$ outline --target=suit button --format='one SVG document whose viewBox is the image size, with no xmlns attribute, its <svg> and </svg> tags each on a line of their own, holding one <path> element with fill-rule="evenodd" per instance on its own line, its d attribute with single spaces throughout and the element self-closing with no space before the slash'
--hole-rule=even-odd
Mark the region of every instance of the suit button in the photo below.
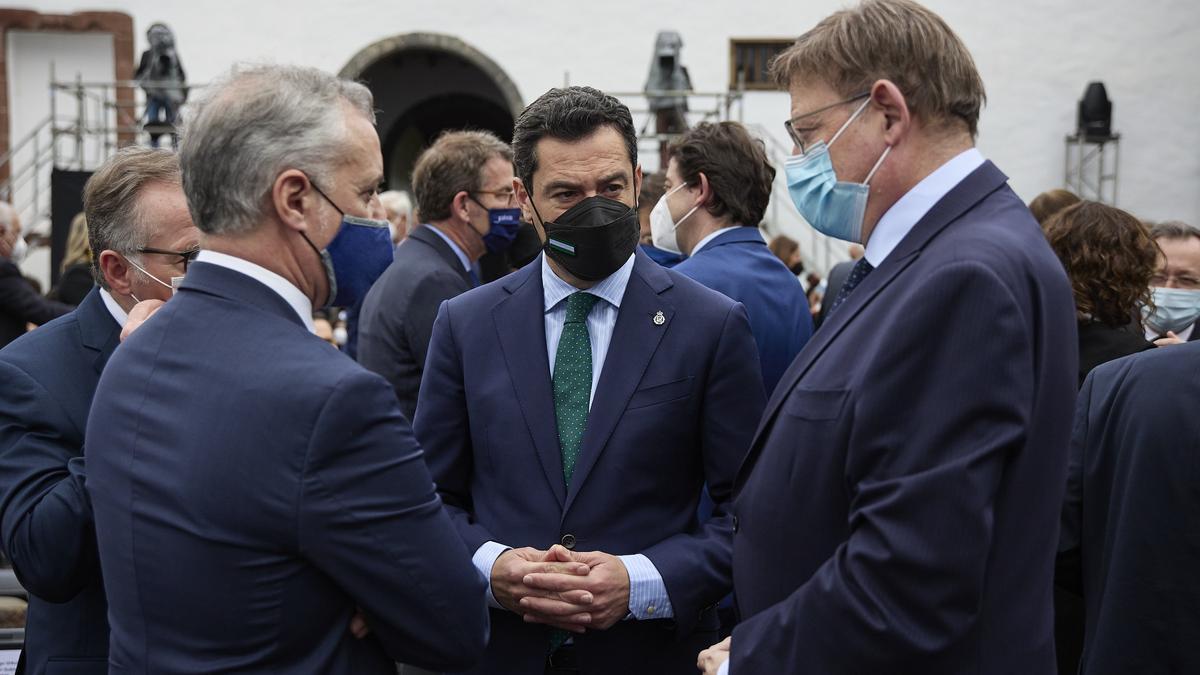
<svg viewBox="0 0 1200 675">
<path fill-rule="evenodd" d="M 568 533 L 563 536 L 561 540 L 561 545 L 570 550 L 573 550 L 576 544 L 576 537 L 573 535 Z"/>
<path fill-rule="evenodd" d="M 737 533 L 739 529 L 739 521 L 738 517 L 734 514 L 732 527 L 734 533 Z"/>
</svg>

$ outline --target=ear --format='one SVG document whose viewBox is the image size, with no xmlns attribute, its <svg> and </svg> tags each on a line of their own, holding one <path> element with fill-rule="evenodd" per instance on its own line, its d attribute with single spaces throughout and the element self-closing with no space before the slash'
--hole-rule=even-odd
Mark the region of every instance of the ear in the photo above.
<svg viewBox="0 0 1200 675">
<path fill-rule="evenodd" d="M 872 107 L 882 112 L 885 120 L 885 140 L 889 146 L 897 146 L 912 130 L 913 122 L 909 108 L 903 94 L 895 84 L 889 80 L 882 79 L 875 82 L 871 89 L 870 96 Z"/>
<path fill-rule="evenodd" d="M 464 221 L 468 221 L 469 217 L 468 203 L 470 199 L 466 191 L 459 191 L 452 200 L 451 207 L 452 214 Z"/>
<path fill-rule="evenodd" d="M 530 194 L 522 180 L 522 179 L 514 177 L 513 182 L 513 188 L 517 197 L 518 205 L 522 212 L 522 218 L 527 222 L 533 223 L 538 227 L 540 232 L 541 223 L 537 220 L 536 215 L 531 205 L 531 201 Z"/>
<path fill-rule="evenodd" d="M 125 296 L 130 295 L 131 285 L 129 278 L 134 271 L 125 258 L 115 251 L 106 249 L 99 254 L 99 269 L 111 291 L 116 294 Z"/>
<path fill-rule="evenodd" d="M 316 191 L 305 172 L 295 169 L 290 169 L 278 175 L 273 183 L 271 193 L 272 204 L 277 218 L 291 229 L 303 232 L 309 228 L 306 218 L 314 215 L 323 199 Z"/>
<path fill-rule="evenodd" d="M 634 208 L 636 209 L 640 207 L 641 189 L 643 177 L 643 172 L 640 163 L 634 168 Z"/>
<path fill-rule="evenodd" d="M 708 205 L 713 199 L 713 191 L 705 173 L 699 171 L 697 185 L 689 189 L 698 190 L 699 205 Z"/>
</svg>

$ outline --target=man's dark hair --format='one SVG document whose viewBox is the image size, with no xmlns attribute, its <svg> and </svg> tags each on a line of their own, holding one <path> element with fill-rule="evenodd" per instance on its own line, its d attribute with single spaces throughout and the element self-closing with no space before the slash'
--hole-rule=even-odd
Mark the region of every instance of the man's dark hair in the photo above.
<svg viewBox="0 0 1200 675">
<path fill-rule="evenodd" d="M 538 141 L 546 137 L 567 141 L 577 141 L 590 135 L 603 126 L 613 127 L 623 137 L 632 167 L 637 165 L 637 137 L 631 114 L 628 108 L 617 99 L 591 87 L 573 86 L 549 90 L 526 108 L 515 123 L 512 147 L 516 172 L 528 191 L 533 192 L 532 177 L 538 167 L 536 148 Z"/>
<path fill-rule="evenodd" d="M 732 223 L 748 226 L 758 226 L 769 203 L 775 171 L 768 160 L 763 142 L 753 137 L 741 123 L 727 121 L 718 123 L 702 123 L 687 132 L 670 146 L 670 157 L 675 160 L 679 176 L 687 185 L 697 185 L 701 172 L 706 176 L 713 193 L 711 201 L 705 205 L 706 210 L 716 218 L 728 216 Z"/>
</svg>

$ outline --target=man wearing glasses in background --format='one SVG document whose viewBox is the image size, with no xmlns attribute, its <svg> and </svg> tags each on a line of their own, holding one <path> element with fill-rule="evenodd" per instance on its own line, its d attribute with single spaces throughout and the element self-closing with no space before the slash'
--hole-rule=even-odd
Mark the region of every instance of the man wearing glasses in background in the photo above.
<svg viewBox="0 0 1200 675">
<path fill-rule="evenodd" d="M 1154 292 L 1154 312 L 1145 319 L 1145 338 L 1160 345 L 1184 343 L 1200 339 L 1200 331 L 1194 329 L 1200 313 L 1200 229 L 1179 221 L 1167 221 L 1151 227 L 1151 235 L 1163 252 L 1158 261 L 1158 269 L 1150 281 Z"/>
<path fill-rule="evenodd" d="M 386 378 L 395 390 L 402 412 L 412 420 L 434 321 L 441 303 L 479 285 L 478 260 L 487 252 L 502 252 L 510 246 L 520 225 L 520 213 L 514 196 L 512 154 L 509 146 L 487 131 L 457 131 L 445 133 L 417 159 L 412 181 L 422 225 L 413 230 L 397 249 L 394 261 L 367 294 L 359 321 L 358 359 L 360 364 Z"/>
<path fill-rule="evenodd" d="M 91 247 L 96 253 L 93 272 L 99 284 L 72 313 L 48 323 L 0 350 L 0 482 L 0 539 L 22 585 L 30 594 L 22 659 L 25 673 L 43 673 L 50 660 L 68 660 L 76 673 L 106 673 L 109 631 L 91 507 L 84 488 L 84 430 L 101 371 L 115 349 L 131 308 L 140 301 L 159 303 L 170 298 L 172 278 L 182 276 L 197 252 L 200 234 L 191 219 L 181 186 L 179 165 L 173 152 L 129 147 L 119 152 L 97 171 L 86 185 L 84 200 Z"/>
</svg>

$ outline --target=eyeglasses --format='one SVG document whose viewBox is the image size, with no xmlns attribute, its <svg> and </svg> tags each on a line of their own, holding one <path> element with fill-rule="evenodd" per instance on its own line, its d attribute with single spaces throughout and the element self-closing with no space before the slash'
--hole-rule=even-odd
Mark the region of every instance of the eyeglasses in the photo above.
<svg viewBox="0 0 1200 675">
<path fill-rule="evenodd" d="M 491 195 L 498 198 L 508 204 L 514 203 L 515 199 L 515 191 L 509 187 L 505 189 L 486 191 L 488 190 L 479 190 L 475 191 L 475 194 L 484 194 Z"/>
<path fill-rule="evenodd" d="M 853 97 L 830 104 L 818 109 L 794 117 L 784 122 L 785 129 L 791 139 L 799 149 L 801 155 L 806 154 L 806 145 L 812 146 L 812 143 L 805 140 L 795 127 L 797 121 L 839 106 L 854 102 L 862 99 L 870 95 L 870 92 L 865 92 Z"/>
<path fill-rule="evenodd" d="M 200 248 L 195 248 L 184 251 L 176 251 L 166 250 L 148 247 L 140 247 L 135 251 L 146 255 L 145 253 L 171 256 L 175 256 L 180 259 L 171 263 L 177 265 L 182 264 L 185 273 L 190 262 L 194 261 L 200 252 Z"/>
<path fill-rule="evenodd" d="M 1166 287 L 1171 281 L 1175 281 L 1176 287 L 1183 289 L 1200 289 L 1200 279 L 1188 274 L 1180 274 L 1176 273 L 1168 274 L 1160 272 L 1156 272 L 1151 278 L 1150 285 L 1156 287 Z"/>
</svg>

